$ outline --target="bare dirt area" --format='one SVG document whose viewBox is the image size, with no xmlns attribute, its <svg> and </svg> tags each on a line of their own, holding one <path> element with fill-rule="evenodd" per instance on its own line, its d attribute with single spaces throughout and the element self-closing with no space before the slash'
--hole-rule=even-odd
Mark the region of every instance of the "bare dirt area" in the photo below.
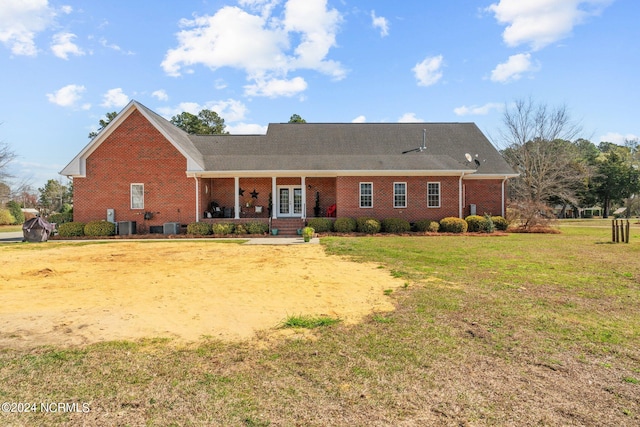
<svg viewBox="0 0 640 427">
<path fill-rule="evenodd" d="M 50 241 L 42 250 L 6 250 L 0 254 L 0 347 L 23 348 L 49 344 L 59 346 L 88 344 L 102 341 L 165 337 L 181 343 L 196 341 L 204 336 L 228 340 L 239 340 L 253 338 L 257 331 L 274 330 L 287 317 L 293 315 L 325 315 L 339 318 L 346 324 L 358 322 L 369 313 L 394 310 L 384 291 L 404 284 L 374 264 L 355 263 L 339 257 L 326 255 L 320 245 L 256 246 L 211 242 L 182 242 L 119 242 L 96 244 L 65 244 L 58 246 Z"/>
</svg>

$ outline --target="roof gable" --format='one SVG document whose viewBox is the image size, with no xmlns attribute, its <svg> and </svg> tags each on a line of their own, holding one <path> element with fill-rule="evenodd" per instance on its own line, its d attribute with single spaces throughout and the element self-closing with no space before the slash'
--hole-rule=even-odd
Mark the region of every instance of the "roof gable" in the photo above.
<svg viewBox="0 0 640 427">
<path fill-rule="evenodd" d="M 100 133 L 89 142 L 59 174 L 72 177 L 82 177 L 86 176 L 86 159 L 135 111 L 139 111 L 149 122 L 153 126 L 187 159 L 187 168 L 190 170 L 203 170 L 204 162 L 202 155 L 194 146 L 190 139 L 188 134 L 172 124 L 168 121 L 143 105 L 135 101 L 131 101 L 121 111 Z"/>
</svg>

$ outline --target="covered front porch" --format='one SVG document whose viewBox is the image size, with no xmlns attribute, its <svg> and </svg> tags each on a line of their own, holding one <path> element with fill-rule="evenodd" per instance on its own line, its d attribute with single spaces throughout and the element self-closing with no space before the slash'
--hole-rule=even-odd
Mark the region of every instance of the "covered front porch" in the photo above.
<svg viewBox="0 0 640 427">
<path fill-rule="evenodd" d="M 336 204 L 336 177 L 321 177 L 289 176 L 253 177 L 236 176 L 232 177 L 196 177 L 198 188 L 198 221 L 202 220 L 214 222 L 222 220 L 297 220 L 303 221 L 307 218 L 331 216 Z"/>
</svg>

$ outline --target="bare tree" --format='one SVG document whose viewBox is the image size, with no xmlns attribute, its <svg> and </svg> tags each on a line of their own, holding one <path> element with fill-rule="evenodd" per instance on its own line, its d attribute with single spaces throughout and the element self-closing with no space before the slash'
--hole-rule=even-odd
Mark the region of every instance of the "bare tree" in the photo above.
<svg viewBox="0 0 640 427">
<path fill-rule="evenodd" d="M 8 166 L 16 157 L 15 153 L 10 147 L 7 143 L 0 141 L 0 183 L 11 177 L 8 170 Z"/>
<path fill-rule="evenodd" d="M 518 100 L 510 107 L 505 108 L 503 116 L 503 126 L 499 134 L 504 147 L 502 153 L 506 160 L 519 174 L 518 178 L 510 182 L 510 197 L 520 206 L 526 206 L 529 212 L 545 212 L 551 203 L 565 203 L 578 204 L 578 194 L 584 185 L 585 165 L 577 145 L 571 142 L 582 130 L 581 126 L 572 120 L 566 106 L 552 107 L 545 104 L 537 104 L 531 98 L 524 100 Z"/>
</svg>

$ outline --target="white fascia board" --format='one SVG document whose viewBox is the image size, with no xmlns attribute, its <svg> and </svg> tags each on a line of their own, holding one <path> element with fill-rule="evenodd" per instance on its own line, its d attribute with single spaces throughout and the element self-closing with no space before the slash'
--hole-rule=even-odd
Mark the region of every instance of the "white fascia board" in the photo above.
<svg viewBox="0 0 640 427">
<path fill-rule="evenodd" d="M 210 171 L 188 170 L 187 177 L 218 178 L 247 177 L 298 177 L 302 176 L 309 177 L 327 177 L 350 176 L 460 176 L 475 172 L 467 170 L 255 170 L 249 171 L 245 170 L 229 171 Z"/>
<path fill-rule="evenodd" d="M 514 178 L 519 176 L 519 174 L 475 174 L 473 175 L 466 175 L 462 178 L 465 180 L 490 180 L 510 178 Z"/>
</svg>

